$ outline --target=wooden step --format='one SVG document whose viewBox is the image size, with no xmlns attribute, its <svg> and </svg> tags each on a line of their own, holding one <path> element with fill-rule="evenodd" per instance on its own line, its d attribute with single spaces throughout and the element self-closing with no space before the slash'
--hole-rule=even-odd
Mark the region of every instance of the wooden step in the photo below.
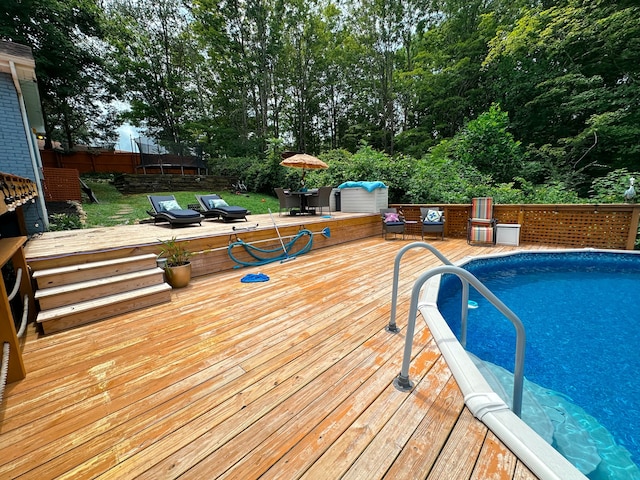
<svg viewBox="0 0 640 480">
<path fill-rule="evenodd" d="M 121 274 L 144 270 L 153 268 L 157 266 L 156 260 L 158 255 L 152 254 L 145 254 L 136 256 L 110 260 L 101 261 L 69 266 L 36 271 L 31 276 L 36 280 L 38 289 L 42 289 L 103 278 Z"/>
<path fill-rule="evenodd" d="M 118 275 L 82 282 L 37 290 L 34 297 L 38 300 L 41 310 L 48 310 L 72 304 L 126 292 L 154 285 L 162 284 L 164 281 L 163 270 L 157 267 L 151 269 Z"/>
<path fill-rule="evenodd" d="M 37 322 L 41 324 L 45 333 L 52 333 L 135 310 L 170 301 L 172 288 L 167 284 L 163 284 L 146 287 L 129 292 L 113 295 L 40 312 L 37 317 Z"/>
</svg>

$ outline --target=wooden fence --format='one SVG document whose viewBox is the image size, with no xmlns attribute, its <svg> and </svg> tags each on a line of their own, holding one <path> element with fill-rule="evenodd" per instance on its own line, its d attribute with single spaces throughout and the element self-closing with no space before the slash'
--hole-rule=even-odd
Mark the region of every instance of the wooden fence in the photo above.
<svg viewBox="0 0 640 480">
<path fill-rule="evenodd" d="M 64 152 L 53 150 L 39 150 L 44 167 L 74 169 L 81 174 L 90 173 L 108 173 L 141 174 L 153 173 L 187 175 L 208 174 L 207 167 L 194 163 L 186 157 L 181 158 L 174 155 L 147 155 L 147 162 L 143 165 L 139 154 L 130 152 L 94 151 L 82 151 Z M 156 163 L 147 163 L 151 161 Z"/>
<path fill-rule="evenodd" d="M 634 249 L 638 232 L 640 213 L 640 205 L 632 204 L 576 204 L 548 205 L 529 204 L 525 205 L 494 205 L 494 216 L 499 223 L 520 224 L 520 241 L 526 243 L 536 243 L 581 248 Z M 406 219 L 420 221 L 420 207 L 438 206 L 445 210 L 445 236 L 456 238 L 466 238 L 467 227 L 471 206 L 467 204 L 437 204 L 423 205 L 395 204 L 391 207 L 402 208 Z M 420 234 L 420 223 L 407 225 L 408 233 Z"/>
<path fill-rule="evenodd" d="M 52 150 L 39 150 L 44 167 L 55 168 L 76 169 L 80 174 L 89 173 L 136 173 L 136 167 L 140 165 L 140 159 L 138 153 L 125 152 L 93 151 L 63 152 Z"/>
</svg>

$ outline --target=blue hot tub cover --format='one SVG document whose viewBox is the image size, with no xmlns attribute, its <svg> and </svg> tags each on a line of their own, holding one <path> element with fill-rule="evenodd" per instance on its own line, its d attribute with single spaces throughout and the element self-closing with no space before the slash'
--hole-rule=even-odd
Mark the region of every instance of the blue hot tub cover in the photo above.
<svg viewBox="0 0 640 480">
<path fill-rule="evenodd" d="M 383 182 L 379 181 L 347 181 L 338 186 L 338 189 L 351 188 L 363 188 L 369 192 L 371 192 L 376 189 L 381 188 L 388 188 Z"/>
</svg>

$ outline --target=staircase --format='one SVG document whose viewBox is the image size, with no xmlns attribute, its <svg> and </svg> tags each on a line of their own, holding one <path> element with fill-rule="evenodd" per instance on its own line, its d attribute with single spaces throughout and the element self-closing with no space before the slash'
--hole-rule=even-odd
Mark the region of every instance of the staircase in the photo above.
<svg viewBox="0 0 640 480">
<path fill-rule="evenodd" d="M 155 253 L 129 257 L 81 264 L 35 271 L 32 276 L 36 284 L 35 299 L 39 302 L 40 311 L 36 319 L 46 334 L 63 330 L 135 310 L 171 301 L 171 287 L 164 281 L 163 270 L 157 267 Z"/>
</svg>

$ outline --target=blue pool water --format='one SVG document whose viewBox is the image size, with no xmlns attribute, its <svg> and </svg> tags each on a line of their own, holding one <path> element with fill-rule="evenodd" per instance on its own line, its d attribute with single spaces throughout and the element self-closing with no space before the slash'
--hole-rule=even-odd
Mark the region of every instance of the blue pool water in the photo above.
<svg viewBox="0 0 640 480">
<path fill-rule="evenodd" d="M 594 479 L 637 479 L 638 467 L 626 468 L 625 462 L 640 464 L 640 302 L 640 255 L 600 252 L 570 252 L 521 254 L 473 261 L 463 267 L 475 275 L 523 321 L 527 336 L 525 375 L 529 381 L 567 396 L 587 414 L 578 415 L 577 421 L 595 434 L 604 426 L 619 445 L 616 449 L 624 454 L 619 467 L 615 458 L 607 459 L 599 470 L 588 476 Z M 471 287 L 470 300 L 478 302 L 478 308 L 469 310 L 467 349 L 482 359 L 514 372 L 515 327 Z M 460 316 L 460 281 L 452 275 L 444 275 L 437 305 L 455 334 L 459 336 Z"/>
</svg>

